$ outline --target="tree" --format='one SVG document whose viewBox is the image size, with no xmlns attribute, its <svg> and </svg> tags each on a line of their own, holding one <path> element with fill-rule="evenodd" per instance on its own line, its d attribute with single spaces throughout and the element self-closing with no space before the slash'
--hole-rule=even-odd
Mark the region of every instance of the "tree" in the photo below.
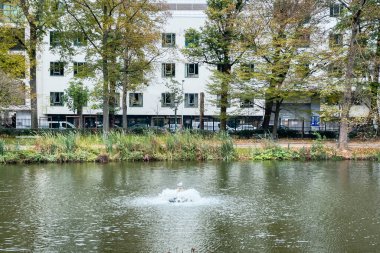
<svg viewBox="0 0 380 253">
<path fill-rule="evenodd" d="M 23 104 L 25 100 L 25 90 L 24 86 L 21 81 L 18 80 L 11 77 L 1 70 L 0 71 L 0 110 L 7 107 L 12 106 Z"/>
<path fill-rule="evenodd" d="M 352 0 L 348 5 L 345 1 L 340 1 L 343 6 L 347 9 L 348 13 L 347 20 L 348 28 L 350 32 L 349 44 L 347 50 L 347 54 L 345 64 L 345 80 L 343 90 L 342 109 L 341 111 L 340 128 L 338 145 L 341 150 L 347 149 L 348 142 L 349 122 L 349 113 L 352 105 L 353 93 L 353 87 L 355 86 L 356 78 L 354 71 L 359 56 L 360 44 L 359 40 L 360 34 L 361 21 L 363 17 L 363 13 L 370 10 L 365 8 L 369 6 L 369 1 L 365 0 Z"/>
<path fill-rule="evenodd" d="M 23 32 L 18 29 L 13 28 L 9 25 L 3 23 L 0 27 L 0 68 L 4 73 L 10 77 L 15 78 L 25 78 L 25 68 L 26 68 L 24 55 L 17 53 L 11 51 L 18 50 L 22 50 L 23 48 L 21 44 L 22 43 L 18 43 L 16 36 L 23 34 Z"/>
<path fill-rule="evenodd" d="M 110 78 L 109 74 L 111 67 L 111 58 L 113 58 L 111 54 L 113 38 L 111 37 L 112 27 L 114 24 L 114 15 L 116 15 L 117 7 L 122 4 L 119 2 L 103 0 L 98 1 L 78 0 L 64 0 L 64 4 L 68 17 L 65 18 L 67 22 L 69 31 L 75 31 L 81 34 L 88 45 L 86 49 L 86 59 L 94 59 L 93 62 L 86 63 L 94 67 L 94 71 L 100 70 L 102 74 L 101 80 L 99 80 L 102 84 L 102 98 L 103 120 L 103 130 L 105 137 L 109 131 L 109 111 L 110 89 Z"/>
<path fill-rule="evenodd" d="M 184 99 L 183 92 L 183 82 L 182 84 L 177 81 L 173 79 L 169 79 L 171 80 L 165 84 L 167 85 L 165 85 L 168 91 L 169 92 L 164 95 L 169 95 L 171 103 L 170 102 L 170 107 L 174 110 L 175 116 L 174 120 L 175 130 L 177 129 L 177 114 L 178 106 L 182 103 Z M 165 98 L 160 98 L 163 99 Z"/>
<path fill-rule="evenodd" d="M 29 80 L 31 105 L 31 127 L 34 129 L 38 128 L 37 93 L 37 52 L 38 48 L 42 43 L 44 35 L 48 29 L 56 25 L 61 13 L 58 7 L 59 0 L 9 0 L 7 3 L 9 7 L 9 11 L 7 13 L 7 19 L 9 23 L 11 23 L 13 27 L 19 29 L 13 35 L 22 46 L 26 49 L 28 60 L 28 64 L 29 72 L 27 76 Z M 27 31 L 26 37 L 25 35 L 25 31 Z"/>
<path fill-rule="evenodd" d="M 82 35 L 87 42 L 87 47 L 85 48 L 86 58 L 92 61 L 88 63 L 93 69 L 94 73 L 100 72 L 101 76 L 100 80 L 101 86 L 103 117 L 103 131 L 106 136 L 108 132 L 110 120 L 109 115 L 113 109 L 115 90 L 118 82 L 120 82 L 124 77 L 125 87 L 128 87 L 128 78 L 125 78 L 120 70 L 124 67 L 123 73 L 129 75 L 137 71 L 126 70 L 125 66 L 133 66 L 138 58 L 133 55 L 144 53 L 145 45 L 143 28 L 146 23 L 141 17 L 149 19 L 154 12 L 149 10 L 154 4 L 149 0 L 139 1 L 117 0 L 118 1 L 102 0 L 98 1 L 80 0 L 64 0 L 64 6 L 69 16 L 67 24 L 68 30 L 74 30 Z M 126 108 L 125 99 L 126 89 L 124 89 L 123 102 L 123 107 Z M 135 54 L 130 55 L 125 51 L 129 49 Z M 152 28 L 152 26 L 147 26 L 146 29 Z M 120 59 L 125 59 L 121 63 Z M 141 72 L 146 69 L 142 68 Z M 138 50 L 132 47 L 135 46 Z"/>
<path fill-rule="evenodd" d="M 70 110 L 71 110 L 79 116 L 79 127 L 82 128 L 83 126 L 83 107 L 88 104 L 89 96 L 89 92 L 88 88 L 84 86 L 82 82 L 78 81 L 80 82 L 71 82 L 69 87 L 65 91 L 64 97 L 64 101 Z"/>
<path fill-rule="evenodd" d="M 156 45 L 161 37 L 160 27 L 165 20 L 166 14 L 159 5 L 150 1 L 142 0 L 139 1 L 133 0 L 124 1 L 123 7 L 123 15 L 119 16 L 120 22 L 120 28 L 123 32 L 120 37 L 120 44 L 117 48 L 122 60 L 121 64 L 121 69 L 122 107 L 122 114 L 123 128 L 127 129 L 127 91 L 134 90 L 147 83 L 146 76 L 148 72 L 152 69 L 152 64 L 162 52 Z M 135 28 L 140 26 L 140 30 Z"/>
<path fill-rule="evenodd" d="M 183 50 L 184 54 L 193 62 L 200 62 L 215 66 L 217 70 L 214 73 L 214 82 L 210 88 L 210 92 L 220 97 L 219 106 L 220 104 L 220 129 L 226 132 L 227 111 L 228 103 L 231 91 L 231 83 L 233 79 L 231 77 L 232 67 L 240 62 L 248 48 L 244 41 L 242 30 L 240 26 L 244 21 L 244 11 L 247 1 L 243 0 L 208 0 L 207 3 L 208 6 L 206 12 L 207 20 L 204 26 L 198 31 L 194 29 L 190 29 L 186 31 L 185 37 L 188 43 L 187 48 Z"/>
<path fill-rule="evenodd" d="M 283 101 L 297 98 L 301 95 L 308 98 L 312 93 L 308 86 L 307 78 L 313 73 L 310 64 L 314 54 L 307 49 L 310 45 L 310 38 L 311 34 L 317 31 L 318 20 L 312 19 L 320 12 L 322 6 L 319 1 L 268 0 L 263 0 L 254 2 L 249 6 L 250 18 L 244 27 L 246 36 L 253 46 L 251 59 L 257 60 L 257 68 L 253 73 L 245 74 L 246 71 L 240 71 L 240 81 L 246 84 L 244 91 L 244 95 L 247 94 L 246 90 L 251 90 L 262 95 L 265 99 L 265 111 L 263 124 L 263 128 L 269 129 L 270 120 L 273 113 L 274 119 L 272 134 L 276 138 L 279 121 L 279 114 Z M 249 80 L 247 83 L 247 79 L 253 78 L 253 82 Z"/>
</svg>

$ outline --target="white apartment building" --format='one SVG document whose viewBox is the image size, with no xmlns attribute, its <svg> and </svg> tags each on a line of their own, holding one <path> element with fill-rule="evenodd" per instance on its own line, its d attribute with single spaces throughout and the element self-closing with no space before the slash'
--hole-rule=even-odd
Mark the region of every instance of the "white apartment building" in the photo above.
<svg viewBox="0 0 380 253">
<path fill-rule="evenodd" d="M 186 46 L 185 31 L 190 28 L 197 29 L 204 25 L 206 18 L 204 11 L 207 7 L 206 0 L 167 0 L 171 15 L 166 24 L 162 36 L 162 46 L 168 48 L 170 52 L 166 56 L 156 63 L 148 85 L 144 88 L 129 92 L 127 97 L 128 113 L 128 125 L 139 123 L 162 126 L 169 123 L 174 123 L 174 113 L 173 103 L 167 95 L 168 89 L 166 85 L 172 78 L 181 85 L 183 100 L 177 107 L 177 123 L 190 127 L 193 121 L 199 121 L 200 109 L 200 93 L 205 92 L 205 120 L 217 120 L 220 110 L 215 103 L 217 96 L 207 93 L 207 87 L 211 74 L 211 66 L 188 62 L 179 50 Z M 75 114 L 64 105 L 62 98 L 64 90 L 68 88 L 70 82 L 78 71 L 78 67 L 85 62 L 85 56 L 81 54 L 76 55 L 71 62 L 64 63 L 60 61 L 60 55 L 51 50 L 54 39 L 54 31 L 51 31 L 45 38 L 38 55 L 37 91 L 38 105 L 38 115 L 40 122 L 47 121 L 64 121 L 75 122 Z M 290 101 L 284 104 L 281 113 L 281 124 L 289 126 L 299 126 L 299 119 L 310 122 L 317 117 L 320 110 L 320 102 L 318 98 L 311 98 L 298 101 Z M 264 103 L 263 99 L 252 98 L 252 101 L 238 101 L 229 108 L 228 112 L 233 122 L 228 124 L 235 126 L 246 123 L 259 125 L 264 115 L 263 107 Z M 335 38 L 340 44 L 342 35 L 331 37 L 329 31 L 336 25 L 335 16 L 340 12 L 340 8 L 335 5 L 325 11 L 330 20 L 325 25 L 325 44 L 315 45 L 311 49 L 328 46 L 328 38 Z M 85 126 L 94 127 L 96 122 L 101 121 L 101 109 L 94 109 L 90 102 L 83 111 Z M 17 111 L 17 128 L 30 128 L 30 113 L 23 109 Z M 115 124 L 121 126 L 121 92 L 118 92 L 116 101 L 120 109 L 116 113 Z M 91 89 L 94 85 L 89 79 L 83 82 Z M 77 46 L 81 46 L 78 41 Z"/>
<path fill-rule="evenodd" d="M 127 97 L 128 113 L 128 125 L 139 123 L 162 126 L 169 123 L 174 123 L 174 113 L 173 102 L 167 94 L 169 92 L 167 84 L 172 79 L 181 85 L 183 100 L 177 107 L 177 123 L 190 127 L 192 122 L 199 120 L 200 110 L 200 93 L 205 92 L 205 105 L 204 109 L 205 120 L 216 120 L 220 110 L 215 103 L 217 97 L 207 93 L 206 88 L 211 76 L 210 66 L 202 64 L 188 62 L 179 50 L 185 47 L 185 31 L 190 28 L 200 28 L 204 24 L 206 17 L 204 11 L 207 7 L 206 0 L 167 0 L 171 15 L 166 22 L 162 39 L 162 46 L 169 51 L 159 62 L 154 63 L 154 69 L 149 82 L 145 88 L 129 92 Z M 66 63 L 60 62 L 60 55 L 51 50 L 54 42 L 54 31 L 51 31 L 44 39 L 38 57 L 37 89 L 38 107 L 38 115 L 40 123 L 47 120 L 52 121 L 65 121 L 74 122 L 75 116 L 64 104 L 62 97 L 70 82 L 76 74 L 77 66 L 85 62 L 85 56 L 81 54 L 76 55 L 71 62 Z M 244 123 L 245 120 L 259 122 L 263 116 L 262 100 L 258 100 L 253 103 L 247 103 L 229 108 L 229 114 L 239 116 L 239 123 Z M 95 122 L 101 121 L 101 109 L 93 109 L 90 101 L 83 111 L 85 126 L 94 127 Z M 19 111 L 17 115 L 17 128 L 28 128 L 30 116 L 24 111 Z M 116 102 L 120 110 L 116 111 L 115 123 L 121 126 L 121 91 L 117 95 Z M 89 79 L 83 82 L 91 89 L 94 85 Z"/>
</svg>

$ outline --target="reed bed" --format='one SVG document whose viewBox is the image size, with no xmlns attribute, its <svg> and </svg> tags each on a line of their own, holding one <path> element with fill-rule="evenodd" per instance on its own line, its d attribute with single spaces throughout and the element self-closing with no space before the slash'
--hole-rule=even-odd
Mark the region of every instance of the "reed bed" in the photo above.
<svg viewBox="0 0 380 253">
<path fill-rule="evenodd" d="M 13 145 L 13 149 L 6 150 L 4 141 L 0 141 L 0 163 L 25 163 L 48 162 L 98 162 L 121 161 L 171 161 L 220 160 L 230 160 L 235 159 L 236 154 L 232 140 L 228 135 L 216 135 L 206 136 L 196 133 L 191 133 L 187 131 L 172 134 L 157 134 L 150 132 L 145 133 L 144 135 L 126 134 L 122 132 L 111 132 L 106 138 L 99 134 L 83 134 L 71 132 L 69 133 L 47 133 L 36 138 L 33 143 L 26 148 L 20 149 Z"/>
</svg>

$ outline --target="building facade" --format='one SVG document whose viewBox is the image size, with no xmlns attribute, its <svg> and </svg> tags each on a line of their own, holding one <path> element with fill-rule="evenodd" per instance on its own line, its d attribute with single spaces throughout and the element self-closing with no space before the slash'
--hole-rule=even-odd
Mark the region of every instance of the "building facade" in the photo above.
<svg viewBox="0 0 380 253">
<path fill-rule="evenodd" d="M 161 45 L 166 53 L 154 65 L 153 72 L 149 74 L 149 81 L 147 86 L 129 92 L 127 96 L 128 114 L 128 125 L 141 124 L 146 124 L 154 126 L 162 126 L 176 122 L 187 127 L 192 127 L 194 122 L 199 122 L 201 93 L 204 93 L 204 113 L 206 121 L 218 121 L 219 109 L 217 103 L 218 97 L 207 92 L 213 67 L 205 64 L 189 62 L 180 51 L 186 47 L 185 31 L 190 28 L 198 29 L 205 24 L 206 18 L 204 11 L 207 7 L 206 0 L 168 0 L 167 5 L 171 13 L 163 30 Z M 41 125 L 48 121 L 66 121 L 76 124 L 78 120 L 75 114 L 64 104 L 63 95 L 65 90 L 78 73 L 85 62 L 85 54 L 76 54 L 70 62 L 64 62 L 54 48 L 56 41 L 54 31 L 49 31 L 46 36 L 38 54 L 37 71 L 37 83 L 38 117 Z M 297 101 L 284 101 L 280 115 L 280 125 L 292 127 L 298 127 L 306 122 L 308 129 L 319 127 L 319 116 L 321 109 L 319 98 L 314 97 Z M 264 115 L 264 99 L 254 97 L 248 101 L 235 101 L 228 110 L 230 118 L 229 125 L 233 127 L 249 124 L 259 127 Z M 336 17 L 342 12 L 339 4 L 334 4 L 322 14 L 326 16 L 326 21 L 321 23 L 320 33 L 310 36 L 311 43 L 304 50 L 316 51 L 327 48 L 332 44 L 337 45 L 343 44 L 343 34 L 336 34 L 332 31 L 336 24 Z M 94 103 L 90 101 L 83 109 L 84 123 L 85 127 L 95 127 L 101 124 L 102 116 L 102 110 L 93 108 Z M 17 128 L 30 128 L 30 113 L 26 109 L 31 106 L 28 100 L 23 108 L 17 109 Z M 180 86 L 182 100 L 174 101 L 167 84 L 174 83 Z M 116 111 L 115 124 L 121 127 L 121 90 L 116 95 L 117 110 Z M 96 84 L 90 80 L 83 80 L 84 84 L 91 90 Z M 80 53 L 80 47 L 84 46 L 78 41 L 74 43 Z M 315 75 L 327 75 L 322 70 Z"/>
</svg>

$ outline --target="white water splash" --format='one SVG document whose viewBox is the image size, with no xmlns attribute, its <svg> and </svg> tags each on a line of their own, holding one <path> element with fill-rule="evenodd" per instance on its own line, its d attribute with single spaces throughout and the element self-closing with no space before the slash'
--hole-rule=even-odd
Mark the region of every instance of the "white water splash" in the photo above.
<svg viewBox="0 0 380 253">
<path fill-rule="evenodd" d="M 140 197 L 133 199 L 129 202 L 134 206 L 153 206 L 158 205 L 181 206 L 192 206 L 213 205 L 218 204 L 221 202 L 218 198 L 212 197 L 201 197 L 200 193 L 194 189 L 190 189 L 182 190 L 178 191 L 178 189 L 170 189 L 166 188 L 158 196 L 154 197 Z"/>
</svg>

